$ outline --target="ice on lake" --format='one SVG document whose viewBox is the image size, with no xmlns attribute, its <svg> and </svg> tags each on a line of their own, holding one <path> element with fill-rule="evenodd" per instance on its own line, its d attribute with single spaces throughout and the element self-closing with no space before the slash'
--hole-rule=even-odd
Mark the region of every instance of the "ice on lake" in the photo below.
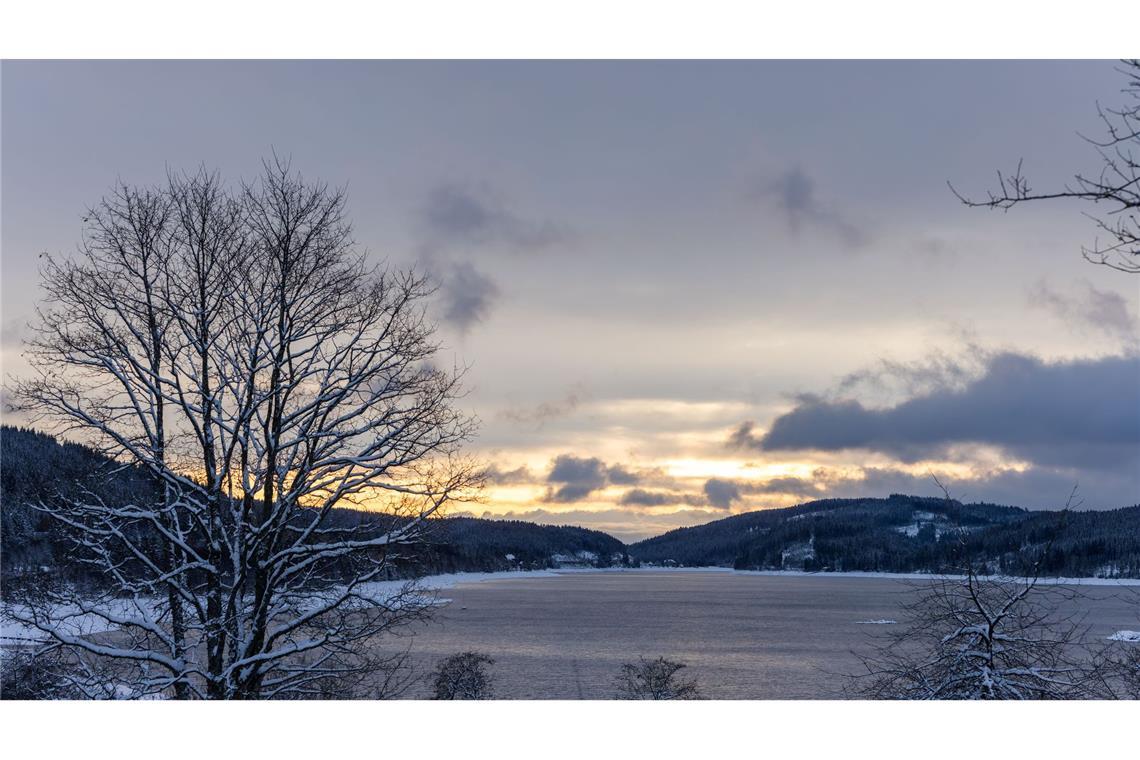
<svg viewBox="0 0 1140 760">
<path fill-rule="evenodd" d="M 466 582 L 461 578 L 445 592 L 452 602 L 443 607 L 433 622 L 417 630 L 411 649 L 414 665 L 424 673 L 441 657 L 467 650 L 483 651 L 495 658 L 496 697 L 526 699 L 600 699 L 614 696 L 614 678 L 623 663 L 661 655 L 688 663 L 686 674 L 697 678 L 706 697 L 722 699 L 814 699 L 843 697 L 841 674 L 858 670 L 858 660 L 853 653 L 890 628 L 886 621 L 898 620 L 899 606 L 915 590 L 915 580 L 861 576 L 849 577 L 651 570 L 645 571 L 546 573 L 539 577 L 517 574 L 508 578 Z M 1136 594 L 1122 594 L 1120 588 L 1092 585 L 1081 603 L 1093 636 L 1102 638 L 1137 626 Z M 406 695 L 421 698 L 430 696 L 423 682 Z"/>
</svg>

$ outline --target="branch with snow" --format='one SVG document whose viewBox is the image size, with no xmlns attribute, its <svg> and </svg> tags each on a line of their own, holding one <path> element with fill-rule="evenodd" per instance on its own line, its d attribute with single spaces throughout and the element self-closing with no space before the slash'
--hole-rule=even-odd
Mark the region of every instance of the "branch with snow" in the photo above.
<svg viewBox="0 0 1140 760">
<path fill-rule="evenodd" d="M 394 596 L 368 593 L 421 538 L 427 519 L 476 492 L 481 472 L 460 453 L 475 423 L 456 409 L 463 372 L 434 366 L 438 345 L 423 306 L 432 289 L 415 273 L 369 268 L 353 245 L 343 191 L 303 180 L 282 161 L 272 160 L 259 181 L 230 190 L 215 173 L 172 175 L 157 189 L 121 186 L 88 213 L 88 233 L 77 260 L 47 260 L 42 274 L 48 296 L 27 355 L 36 373 L 15 388 L 22 405 L 41 421 L 74 433 L 141 474 L 146 485 L 125 501 L 85 494 L 44 500 L 38 507 L 74 537 L 76 559 L 96 566 L 107 583 L 98 595 L 67 588 L 31 595 L 13 606 L 12 617 L 39 634 L 49 650 L 68 650 L 82 694 L 128 694 L 220 698 L 312 696 L 379 672 L 379 682 L 392 683 L 403 658 L 372 655 L 377 638 L 431 613 L 431 600 L 412 588 Z"/>
</svg>

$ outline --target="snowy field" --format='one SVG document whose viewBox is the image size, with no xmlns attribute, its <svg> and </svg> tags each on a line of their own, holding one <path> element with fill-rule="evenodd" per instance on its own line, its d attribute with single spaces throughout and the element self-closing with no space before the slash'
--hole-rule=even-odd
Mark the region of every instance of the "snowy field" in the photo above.
<svg viewBox="0 0 1140 760">
<path fill-rule="evenodd" d="M 60 630 L 70 635 L 86 636 L 111 631 L 118 627 L 110 621 L 117 619 L 133 619 L 141 612 L 152 617 L 157 614 L 155 601 L 150 597 L 137 600 L 120 599 L 94 604 L 102 614 L 87 611 L 75 606 L 57 608 L 55 612 Z M 470 583 L 493 579 L 532 578 L 553 576 L 553 571 L 520 572 L 509 571 L 498 573 L 459 573 L 430 576 L 416 580 L 413 586 L 431 601 L 442 605 L 451 602 L 446 597 L 439 595 L 439 591 L 450 588 L 461 582 Z M 21 621 L 29 619 L 28 611 L 20 605 L 5 605 L 0 611 L 0 645 L 22 644 L 43 640 L 45 635 L 31 624 Z M 387 603 L 408 588 L 409 581 L 374 581 L 358 587 L 359 593 Z"/>
<path fill-rule="evenodd" d="M 417 631 L 411 652 L 418 668 L 428 670 L 440 657 L 473 648 L 496 658 L 497 696 L 504 698 L 607 698 L 613 695 L 613 679 L 623 662 L 662 655 L 689 663 L 687 674 L 697 678 L 706 696 L 724 699 L 817 699 L 842 697 L 840 674 L 854 671 L 859 663 L 851 652 L 892 628 L 899 619 L 899 604 L 914 592 L 915 582 L 893 576 L 834 574 L 749 573 L 727 570 L 581 570 L 504 576 L 449 577 L 446 595 L 451 599 L 434 622 Z M 1114 583 L 1080 581 L 1087 587 L 1081 604 L 1096 637 L 1104 639 L 1138 629 L 1135 589 Z M 409 697 L 427 696 L 425 685 L 411 691 Z"/>
</svg>

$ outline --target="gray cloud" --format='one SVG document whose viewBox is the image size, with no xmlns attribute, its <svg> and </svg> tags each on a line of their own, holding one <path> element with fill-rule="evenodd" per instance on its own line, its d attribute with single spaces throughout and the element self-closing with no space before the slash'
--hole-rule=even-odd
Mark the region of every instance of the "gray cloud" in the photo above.
<svg viewBox="0 0 1140 760">
<path fill-rule="evenodd" d="M 741 496 L 740 489 L 737 483 L 733 481 L 713 478 L 708 480 L 704 485 L 703 489 L 709 505 L 722 509 L 728 509 L 734 501 L 740 500 Z"/>
<path fill-rule="evenodd" d="M 495 282 L 479 271 L 470 262 L 458 262 L 448 266 L 441 276 L 437 276 L 441 283 L 437 296 L 440 300 L 442 308 L 442 319 L 461 331 L 469 330 L 473 325 L 486 319 L 500 291 Z"/>
<path fill-rule="evenodd" d="M 821 201 L 817 195 L 816 182 L 798 166 L 787 171 L 775 180 L 754 190 L 755 197 L 772 200 L 785 217 L 791 230 L 798 234 L 804 227 L 811 226 L 835 236 L 848 248 L 858 248 L 869 242 L 870 237 L 866 230 L 843 215 L 832 206 Z"/>
<path fill-rule="evenodd" d="M 622 506 L 639 506 L 650 507 L 674 505 L 704 506 L 708 504 L 707 500 L 695 494 L 673 491 L 650 490 L 639 488 L 634 488 L 625 492 L 619 501 Z"/>
<path fill-rule="evenodd" d="M 983 373 L 986 364 L 992 355 L 971 342 L 963 355 L 955 357 L 936 350 L 922 359 L 910 361 L 899 361 L 881 358 L 875 365 L 849 373 L 842 378 L 831 395 L 842 396 L 856 392 L 912 396 L 960 388 Z"/>
<path fill-rule="evenodd" d="M 981 501 L 1037 509 L 1057 509 L 1063 506 L 1076 485 L 1082 509 L 1116 508 L 1140 503 L 1140 470 L 1126 468 L 1119 471 L 1096 473 L 1095 477 L 1089 477 L 1078 468 L 1058 466 L 1033 466 L 1025 470 L 1003 469 L 983 470 L 968 476 L 943 472 L 937 473 L 939 480 L 950 489 L 954 498 L 964 501 Z M 940 496 L 942 492 L 929 473 L 918 475 L 893 466 L 836 470 L 825 467 L 817 468 L 810 477 L 785 476 L 761 481 L 728 481 L 740 495 L 763 494 L 797 497 L 805 501 L 827 498 L 885 497 L 893 493 L 930 496 Z"/>
<path fill-rule="evenodd" d="M 513 485 L 534 483 L 538 480 L 533 473 L 525 465 L 512 470 L 504 470 L 496 465 L 490 465 L 485 472 L 485 476 L 488 482 L 498 485 Z"/>
<path fill-rule="evenodd" d="M 547 494 L 546 501 L 567 502 L 579 501 L 594 491 L 602 488 L 607 484 L 606 467 L 599 458 L 580 458 L 570 455 L 560 455 L 554 461 L 547 478 L 552 485 Z"/>
<path fill-rule="evenodd" d="M 555 502 L 571 502 L 578 501 L 609 484 L 620 485 L 632 485 L 640 482 L 640 475 L 619 465 L 608 466 L 599 458 L 583 458 L 570 455 L 559 455 L 553 462 L 546 481 L 552 486 L 548 490 L 545 500 Z"/>
<path fill-rule="evenodd" d="M 609 482 L 616 485 L 633 485 L 638 483 L 642 480 L 640 474 L 632 471 L 620 465 L 612 465 L 607 472 Z"/>
<path fill-rule="evenodd" d="M 500 411 L 499 417 L 521 425 L 532 426 L 536 429 L 540 429 L 549 421 L 565 417 L 573 413 L 579 406 L 583 399 L 583 393 L 579 387 L 574 387 L 559 400 L 543 402 L 533 407 L 523 408 L 513 408 Z"/>
<path fill-rule="evenodd" d="M 627 491 L 618 502 L 621 507 L 634 508 L 682 505 L 723 510 L 751 495 L 793 497 L 806 501 L 828 498 L 885 497 L 893 493 L 939 497 L 942 492 L 930 474 L 916 474 L 892 466 L 850 469 L 817 468 L 810 477 L 783 476 L 760 481 L 712 479 L 705 483 L 702 494 L 637 488 Z M 1076 485 L 1081 508 L 1104 509 L 1140 503 L 1140 470 L 1099 473 L 1094 477 L 1087 477 L 1076 467 L 1035 466 L 1024 470 L 1003 469 L 983 470 L 967 476 L 938 472 L 939 480 L 950 488 L 954 497 L 963 501 L 978 501 L 1010 505 L 1033 509 L 1056 509 L 1062 507 Z"/>
<path fill-rule="evenodd" d="M 819 490 L 815 481 L 791 476 L 783 476 L 749 484 L 747 493 L 764 494 L 786 494 L 798 496 L 818 496 Z"/>
<path fill-rule="evenodd" d="M 441 319 L 463 333 L 488 317 L 501 291 L 496 281 L 473 265 L 465 256 L 477 248 L 523 253 L 545 249 L 569 239 L 569 231 L 549 221 L 531 221 L 513 212 L 485 185 L 442 184 L 429 191 L 419 213 L 422 240 L 419 253 L 420 261 L 441 285 L 437 297 L 441 305 Z"/>
<path fill-rule="evenodd" d="M 565 525 L 575 525 L 604 531 L 628 543 L 659 534 L 678 527 L 703 524 L 722 515 L 704 509 L 684 509 L 661 514 L 619 508 L 600 510 L 552 510 L 540 509 L 512 511 L 502 514 L 484 512 L 481 516 L 487 519 L 510 520 L 524 520 L 546 524 Z"/>
<path fill-rule="evenodd" d="M 564 483 L 587 484 L 591 485 L 595 488 L 600 488 L 606 483 L 606 465 L 598 458 L 582 458 L 571 455 L 560 455 L 553 461 L 551 469 L 548 475 L 548 481 L 552 483 Z"/>
<path fill-rule="evenodd" d="M 549 502 L 564 503 L 570 503 L 580 501 L 602 486 L 593 486 L 586 484 L 581 484 L 569 483 L 561 485 L 556 488 L 549 489 L 544 500 Z"/>
<path fill-rule="evenodd" d="M 998 470 L 980 473 L 968 478 L 940 474 L 939 478 L 957 500 L 972 502 L 978 501 L 1017 506 L 1032 509 L 1058 509 L 1064 506 L 1073 489 L 1077 486 L 1077 500 L 1083 508 L 1115 508 L 1140 503 L 1140 472 L 1099 473 L 1095 478 L 1082 479 L 1080 471 L 1069 468 L 1032 467 L 1026 470 Z M 894 493 L 934 496 L 941 495 L 941 491 L 929 475 L 918 475 L 888 467 L 862 469 L 863 478 L 847 477 L 821 471 L 816 483 L 820 497 L 834 497 L 885 496 Z"/>
<path fill-rule="evenodd" d="M 1071 296 L 1052 289 L 1043 278 L 1026 294 L 1030 305 L 1050 312 L 1075 328 L 1078 332 L 1091 331 L 1102 332 L 1127 343 L 1137 341 L 1137 318 L 1130 312 L 1128 301 L 1117 292 L 1098 289 L 1086 280 L 1082 282 L 1077 293 Z"/>
<path fill-rule="evenodd" d="M 756 426 L 754 421 L 748 420 L 739 424 L 730 434 L 727 444 L 730 449 L 744 449 L 763 450 L 763 445 L 762 440 L 763 436 L 756 433 Z"/>
<path fill-rule="evenodd" d="M 509 209 L 495 193 L 485 186 L 477 185 L 443 184 L 430 191 L 421 210 L 421 221 L 429 240 L 441 245 L 472 246 L 499 246 L 514 252 L 530 252 L 540 250 L 565 241 L 569 234 L 565 228 L 550 221 L 537 221 L 524 218 Z"/>
<path fill-rule="evenodd" d="M 939 453 L 956 444 L 991 444 L 1037 464 L 1107 469 L 1140 464 L 1140 405 L 1136 402 L 1140 382 L 1140 356 L 1122 356 L 1048 363 L 1033 357 L 1007 352 L 989 356 L 983 374 L 960 389 L 941 388 L 885 408 L 869 408 L 857 400 L 802 399 L 795 409 L 777 418 L 763 437 L 756 434 L 750 422 L 740 425 L 728 439 L 734 446 L 764 450 L 824 450 L 866 449 L 886 452 L 908 462 Z"/>
<path fill-rule="evenodd" d="M 619 502 L 622 505 L 645 506 L 660 506 L 678 503 L 677 499 L 680 495 L 671 492 L 653 491 L 637 488 L 625 492 L 622 496 Z"/>
</svg>

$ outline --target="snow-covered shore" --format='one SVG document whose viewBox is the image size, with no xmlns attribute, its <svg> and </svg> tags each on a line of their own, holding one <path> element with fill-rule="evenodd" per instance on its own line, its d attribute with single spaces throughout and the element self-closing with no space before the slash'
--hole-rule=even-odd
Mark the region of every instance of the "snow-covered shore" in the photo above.
<svg viewBox="0 0 1140 760">
<path fill-rule="evenodd" d="M 426 576 L 413 581 L 418 592 L 436 592 L 465 584 L 518 579 L 548 578 L 563 575 L 621 573 L 683 574 L 692 573 L 799 578 L 807 577 L 917 581 L 964 579 L 964 576 L 909 573 L 856 572 L 824 572 L 737 570 L 723 567 L 651 567 L 631 568 L 618 567 L 614 568 L 572 568 L 528 571 L 519 570 L 495 572 L 464 572 Z M 0 644 L 14 644 L 42 638 L 43 634 L 33 627 L 14 619 L 11 608 L 5 608 L 0 617 Z M 112 630 L 116 627 L 97 614 L 83 614 L 76 610 L 70 612 L 67 622 L 68 632 L 77 635 L 88 635 Z M 1140 587 L 1140 579 L 1072 578 L 1043 578 L 1038 581 L 1043 585 L 1063 585 L 1109 587 Z M 359 589 L 361 594 L 379 600 L 388 600 L 405 591 L 411 580 L 392 580 L 367 583 Z M 117 600 L 107 610 L 119 617 L 128 617 L 134 605 L 126 600 Z M 435 597 L 434 603 L 444 604 L 451 600 Z"/>
<path fill-rule="evenodd" d="M 724 567 L 662 567 L 655 566 L 635 568 L 573 568 L 544 571 L 554 575 L 574 573 L 638 572 L 677 573 L 710 573 L 781 577 L 859 578 L 870 579 L 886 579 L 916 581 L 943 579 L 949 580 L 965 580 L 965 575 L 943 575 L 924 573 L 865 572 L 861 571 L 837 572 L 829 571 L 813 572 L 786 570 L 740 570 Z M 1086 577 L 1069 578 L 1065 577 L 1038 579 L 1041 585 L 1140 586 L 1140 579 L 1121 578 L 1117 579 Z M 1003 576 L 979 576 L 984 579 L 1025 580 Z"/>
<path fill-rule="evenodd" d="M 475 583 L 490 580 L 502 580 L 521 577 L 551 577 L 554 571 L 518 571 L 457 573 L 429 576 L 414 580 L 396 580 L 371 582 L 358 587 L 357 594 L 387 603 L 407 591 L 412 583 L 416 593 L 431 593 L 453 587 L 460 583 Z M 114 630 L 119 627 L 102 615 L 72 606 L 55 610 L 56 624 L 68 635 L 85 636 Z M 0 645 L 26 643 L 43 640 L 45 634 L 35 627 L 16 618 L 26 616 L 26 610 L 17 605 L 5 605 L 0 614 Z M 108 600 L 96 606 L 98 610 L 113 618 L 128 619 L 141 615 L 147 617 L 156 615 L 157 604 L 150 598 L 138 601 L 127 599 Z M 448 603 L 448 599 L 436 597 L 430 601 L 438 604 Z"/>
</svg>

